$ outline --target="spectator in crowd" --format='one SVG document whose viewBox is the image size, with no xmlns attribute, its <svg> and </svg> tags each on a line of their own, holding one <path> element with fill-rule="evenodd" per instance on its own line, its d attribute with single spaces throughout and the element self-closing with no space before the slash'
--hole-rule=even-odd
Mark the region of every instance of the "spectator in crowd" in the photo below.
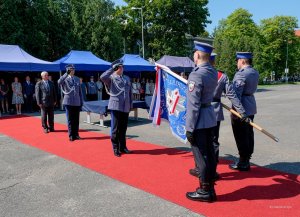
<svg viewBox="0 0 300 217">
<path fill-rule="evenodd" d="M 135 100 L 140 100 L 141 85 L 141 84 L 138 77 L 137 79 L 136 79 L 137 94 L 137 99 Z"/>
<path fill-rule="evenodd" d="M 56 102 L 55 107 L 60 108 L 60 104 L 61 96 L 60 87 L 59 89 L 57 81 L 53 81 L 53 79 L 51 75 L 48 75 L 48 80 L 52 82 L 54 85 L 55 92 L 56 96 Z"/>
<path fill-rule="evenodd" d="M 87 101 L 87 96 L 86 98 L 87 94 L 87 89 L 85 83 L 84 84 L 83 79 L 84 78 L 80 77 L 80 83 L 81 89 L 83 100 L 83 101 Z"/>
<path fill-rule="evenodd" d="M 19 81 L 18 77 L 16 77 L 15 76 L 14 81 L 12 84 L 13 97 L 12 98 L 12 104 L 16 105 L 16 111 L 18 115 L 21 114 L 21 105 L 25 103 L 24 102 L 22 91 L 22 86 L 20 82 Z"/>
<path fill-rule="evenodd" d="M 48 79 L 48 72 L 44 71 L 41 74 L 42 80 L 37 83 L 35 87 L 35 92 L 37 103 L 41 110 L 41 116 L 42 126 L 45 133 L 54 132 L 54 107 L 56 103 L 57 100 L 55 88 L 53 82 Z"/>
<path fill-rule="evenodd" d="M 146 79 L 145 92 L 146 96 L 150 96 L 151 94 L 150 90 L 150 86 L 149 79 Z"/>
<path fill-rule="evenodd" d="M 92 76 L 91 75 L 90 80 L 87 84 L 87 93 L 88 93 L 87 97 L 89 101 L 93 101 L 97 100 L 98 95 L 98 91 L 96 83 L 94 81 L 94 76 Z"/>
<path fill-rule="evenodd" d="M 150 90 L 150 95 L 153 95 L 155 87 L 155 84 L 154 84 L 152 79 L 151 78 L 149 86 Z"/>
<path fill-rule="evenodd" d="M 140 100 L 145 100 L 145 93 L 146 85 L 145 78 L 142 78 L 140 92 Z"/>
<path fill-rule="evenodd" d="M 138 92 L 136 80 L 134 77 L 132 81 L 132 86 L 133 100 L 137 100 L 137 94 Z"/>
<path fill-rule="evenodd" d="M 35 90 L 34 84 L 31 81 L 29 76 L 26 76 L 26 80 L 23 85 L 23 92 L 25 104 L 25 108 L 26 112 L 33 112 L 33 97 Z"/>
<path fill-rule="evenodd" d="M 0 97 L 2 109 L 3 113 L 9 113 L 8 94 L 9 90 L 9 86 L 6 84 L 5 83 L 4 79 L 1 79 L 0 88 Z"/>
<path fill-rule="evenodd" d="M 98 90 L 98 99 L 99 101 L 102 100 L 102 95 L 103 85 L 99 76 L 97 83 L 96 81 L 96 85 Z"/>
</svg>

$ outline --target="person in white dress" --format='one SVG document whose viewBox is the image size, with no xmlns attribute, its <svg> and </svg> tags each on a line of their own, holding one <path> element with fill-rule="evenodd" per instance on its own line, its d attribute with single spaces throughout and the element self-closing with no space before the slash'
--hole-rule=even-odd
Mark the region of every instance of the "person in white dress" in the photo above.
<svg viewBox="0 0 300 217">
<path fill-rule="evenodd" d="M 146 79 L 146 81 L 145 92 L 146 96 L 150 96 L 151 94 L 150 90 L 150 86 L 149 79 Z"/>
<path fill-rule="evenodd" d="M 140 100 L 140 96 L 141 84 L 138 78 L 137 79 L 136 85 L 137 87 L 137 100 Z"/>
</svg>

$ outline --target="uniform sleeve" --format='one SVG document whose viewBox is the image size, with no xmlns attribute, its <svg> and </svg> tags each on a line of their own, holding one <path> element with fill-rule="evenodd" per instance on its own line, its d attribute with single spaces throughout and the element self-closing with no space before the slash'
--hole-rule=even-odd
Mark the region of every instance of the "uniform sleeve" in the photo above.
<svg viewBox="0 0 300 217">
<path fill-rule="evenodd" d="M 58 83 L 59 86 L 64 86 L 64 82 L 65 80 L 68 76 L 68 75 L 66 72 L 64 75 L 59 78 Z"/>
<path fill-rule="evenodd" d="M 186 120 L 186 131 L 194 132 L 196 124 L 198 120 L 199 115 L 201 106 L 201 98 L 202 84 L 201 79 L 200 81 L 198 77 L 197 80 L 193 74 L 194 73 L 191 73 L 188 80 L 187 97 L 187 101 Z"/>
<path fill-rule="evenodd" d="M 228 98 L 231 102 L 234 107 L 240 114 L 245 113 L 245 110 L 236 94 L 232 84 L 229 80 L 229 78 L 224 73 L 224 79 L 225 85 L 224 90 L 225 88 L 225 93 Z"/>
<path fill-rule="evenodd" d="M 240 99 L 241 99 L 245 84 L 245 81 L 246 79 L 242 72 L 241 74 L 238 71 L 234 77 L 233 82 L 233 89 L 235 92 L 239 100 Z"/>
<path fill-rule="evenodd" d="M 103 73 L 100 77 L 100 78 L 104 83 L 105 85 L 110 86 L 111 82 L 111 76 L 114 72 L 115 71 L 111 68 L 109 69 Z"/>
<path fill-rule="evenodd" d="M 80 89 L 79 94 L 80 102 L 80 106 L 84 105 L 83 104 L 83 97 L 82 93 L 81 86 L 79 86 Z"/>
<path fill-rule="evenodd" d="M 133 100 L 132 95 L 132 90 L 131 85 L 132 85 L 129 76 L 128 78 L 129 91 L 130 103 L 130 109 L 134 108 L 133 107 L 133 101 L 132 98 Z"/>
</svg>

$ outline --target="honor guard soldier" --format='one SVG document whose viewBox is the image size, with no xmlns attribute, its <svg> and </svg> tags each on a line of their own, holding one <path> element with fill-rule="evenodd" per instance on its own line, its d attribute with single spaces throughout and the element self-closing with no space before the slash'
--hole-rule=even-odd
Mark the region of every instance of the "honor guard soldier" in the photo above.
<svg viewBox="0 0 300 217">
<path fill-rule="evenodd" d="M 58 85 L 60 86 L 64 96 L 62 104 L 63 104 L 66 111 L 66 115 L 68 124 L 68 128 L 69 140 L 72 141 L 79 139 L 81 139 L 78 132 L 79 130 L 79 121 L 80 111 L 83 104 L 83 100 L 80 83 L 80 79 L 76 76 L 74 76 L 75 72 L 75 67 L 72 65 L 67 65 L 66 68 L 66 72 L 63 76 L 62 75 L 58 81 Z"/>
<path fill-rule="evenodd" d="M 219 138 L 220 123 L 224 120 L 223 108 L 221 103 L 221 99 L 223 92 L 227 98 L 231 101 L 233 106 L 239 113 L 244 115 L 245 117 L 245 111 L 233 88 L 232 84 L 229 80 L 228 76 L 223 71 L 217 70 L 218 72 L 218 83 L 216 88 L 214 92 L 214 95 L 212 105 L 213 105 L 217 121 L 217 125 L 212 129 L 213 139 L 213 143 L 216 161 L 218 164 L 219 160 L 219 147 L 220 145 L 218 140 Z M 210 63 L 214 68 L 215 66 L 215 59 L 217 55 L 216 53 L 212 53 L 210 57 Z M 190 170 L 190 174 L 194 176 L 199 177 L 200 176 L 200 172 L 196 168 Z M 216 171 L 215 180 L 219 180 L 219 175 Z"/>
<path fill-rule="evenodd" d="M 233 164 L 229 165 L 229 168 L 235 170 L 246 171 L 250 170 L 250 165 L 249 161 L 253 153 L 254 149 L 254 136 L 253 127 L 249 124 L 250 120 L 253 121 L 255 113 L 257 113 L 256 102 L 254 95 L 255 91 L 256 92 L 259 79 L 259 74 L 252 66 L 252 53 L 248 52 L 237 52 L 236 54 L 237 66 L 238 70 L 235 75 L 233 81 L 233 87 L 245 110 L 245 114 L 243 114 L 241 119 L 240 119 L 233 115 L 231 115 L 232 127 L 236 143 L 239 153 L 239 160 Z"/>
<path fill-rule="evenodd" d="M 199 181 L 200 183 L 200 188 L 197 188 L 195 192 L 187 192 L 186 197 L 191 200 L 211 202 L 216 200 L 216 195 L 214 187 L 214 179 L 216 172 L 216 162 L 214 152 L 212 136 L 212 128 L 217 125 L 216 116 L 212 104 L 214 92 L 216 88 L 218 80 L 217 71 L 213 68 L 209 62 L 210 57 L 213 47 L 207 43 L 194 42 L 195 44 L 194 61 L 196 65 L 195 67 L 189 76 L 188 81 L 187 101 L 186 120 L 186 136 L 191 145 L 192 150 L 197 168 L 200 173 Z"/>
<path fill-rule="evenodd" d="M 132 106 L 132 98 L 130 77 L 123 75 L 123 62 L 121 59 L 112 63 L 112 67 L 102 74 L 100 78 L 104 82 L 106 91 L 110 96 L 108 107 L 111 113 L 111 140 L 115 157 L 120 157 L 122 152 L 128 154 L 131 152 L 127 149 L 126 142 L 126 135 L 128 120 L 129 113 Z"/>
</svg>

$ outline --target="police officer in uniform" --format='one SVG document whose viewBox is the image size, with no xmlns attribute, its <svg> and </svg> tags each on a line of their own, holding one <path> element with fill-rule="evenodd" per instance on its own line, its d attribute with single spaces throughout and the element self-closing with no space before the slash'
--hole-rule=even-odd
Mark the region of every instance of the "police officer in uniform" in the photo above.
<svg viewBox="0 0 300 217">
<path fill-rule="evenodd" d="M 98 97 L 97 98 L 97 94 L 98 90 L 97 85 L 94 81 L 94 76 L 92 76 L 91 75 L 90 80 L 87 84 L 87 93 L 88 93 L 87 97 L 89 101 L 96 101 Z"/>
<path fill-rule="evenodd" d="M 200 180 L 200 188 L 198 188 L 193 192 L 187 192 L 186 197 L 191 200 L 211 202 L 216 200 L 216 195 L 214 187 L 214 178 L 216 171 L 216 162 L 214 153 L 212 133 L 212 128 L 217 125 L 216 117 L 213 106 L 212 107 L 213 96 L 218 80 L 217 71 L 213 68 L 209 62 L 210 57 L 213 47 L 207 43 L 194 42 L 195 44 L 194 61 L 196 65 L 195 67 L 189 76 L 188 81 L 187 101 L 186 122 L 186 135 L 189 142 L 190 142 L 196 166 L 200 173 L 199 182 Z"/>
<path fill-rule="evenodd" d="M 80 79 L 76 76 L 74 76 L 75 72 L 75 68 L 74 65 L 67 65 L 66 68 L 66 72 L 63 76 L 62 75 L 58 81 L 58 85 L 60 86 L 62 91 L 64 95 L 63 102 L 62 102 L 66 111 L 66 115 L 68 124 L 68 128 L 69 140 L 72 141 L 76 140 L 81 139 L 78 132 L 79 130 L 79 121 L 80 111 L 83 104 L 83 100 L 80 83 Z"/>
<path fill-rule="evenodd" d="M 112 67 L 103 73 L 100 78 L 104 82 L 105 86 L 107 92 L 110 96 L 108 108 L 111 112 L 111 139 L 113 150 L 115 156 L 120 157 L 122 152 L 128 154 L 131 152 L 127 149 L 126 142 L 126 135 L 128 120 L 129 113 L 132 106 L 132 98 L 130 77 L 123 75 L 123 62 L 121 59 L 112 63 Z"/>
<path fill-rule="evenodd" d="M 246 117 L 245 111 L 233 88 L 232 84 L 229 80 L 228 76 L 223 71 L 217 70 L 218 72 L 218 83 L 216 88 L 214 92 L 214 95 L 212 105 L 213 105 L 216 116 L 217 121 L 217 125 L 212 129 L 213 139 L 213 143 L 216 161 L 218 164 L 219 160 L 219 136 L 220 124 L 224 119 L 223 108 L 221 102 L 221 98 L 223 93 L 225 93 L 228 98 L 232 103 L 233 107 L 241 114 Z M 212 53 L 210 57 L 210 63 L 214 68 L 215 66 L 215 59 L 217 55 L 216 53 Z M 189 171 L 191 175 L 198 177 L 200 176 L 200 172 L 195 168 Z M 220 178 L 218 173 L 216 171 L 215 180 L 217 180 Z"/>
<path fill-rule="evenodd" d="M 245 114 L 240 119 L 235 116 L 231 115 L 232 127 L 236 143 L 239 153 L 239 160 L 233 164 L 229 165 L 230 169 L 242 171 L 250 171 L 250 163 L 249 161 L 253 153 L 254 149 L 254 136 L 253 127 L 248 123 L 254 120 L 254 116 L 257 112 L 255 99 L 254 94 L 256 92 L 259 79 L 259 74 L 252 66 L 252 53 L 248 52 L 237 52 L 236 56 L 237 62 L 237 66 L 238 70 L 235 75 L 233 81 L 233 87 L 245 110 Z"/>
</svg>

